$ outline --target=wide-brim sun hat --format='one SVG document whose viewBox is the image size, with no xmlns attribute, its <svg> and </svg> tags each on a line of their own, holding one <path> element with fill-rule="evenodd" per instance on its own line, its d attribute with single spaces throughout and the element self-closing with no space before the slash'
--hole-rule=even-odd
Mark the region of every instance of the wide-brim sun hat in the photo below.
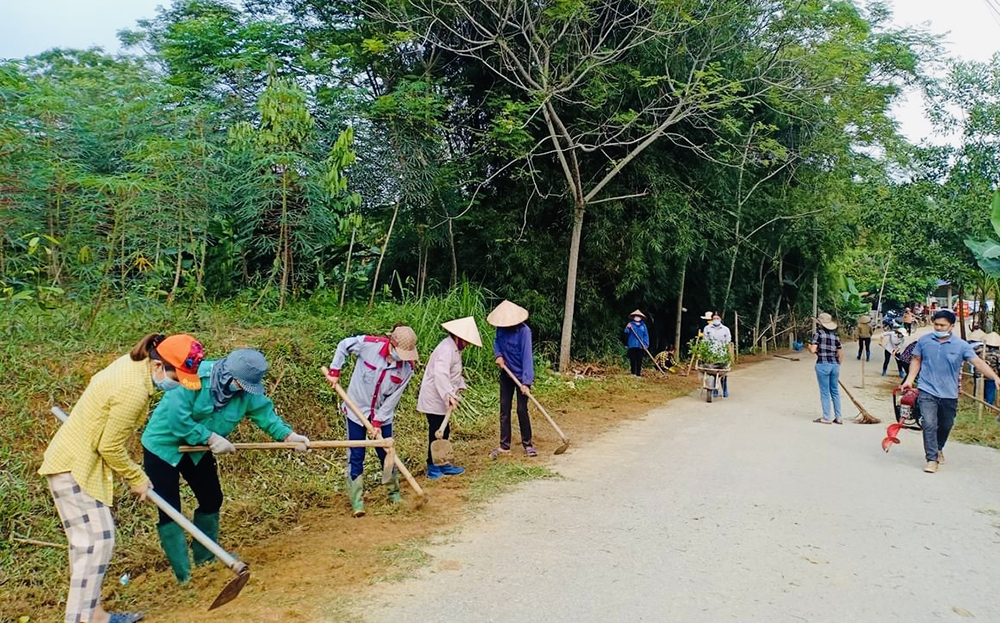
<svg viewBox="0 0 1000 623">
<path fill-rule="evenodd" d="M 871 320 L 871 319 L 870 315 L 866 314 L 859 316 L 858 321 L 859 324 L 870 324 Z"/>
<path fill-rule="evenodd" d="M 416 347 L 417 343 L 417 336 L 413 329 L 408 326 L 402 325 L 395 328 L 389 336 L 390 342 L 394 347 L 399 358 L 403 361 L 416 361 L 419 355 Z"/>
<path fill-rule="evenodd" d="M 639 316 L 645 319 L 649 318 L 648 317 L 638 309 L 636 309 L 628 316 L 632 317 Z"/>
<path fill-rule="evenodd" d="M 463 340 L 468 343 L 478 347 L 482 347 L 482 343 L 481 336 L 474 318 L 475 317 L 469 316 L 442 323 L 441 327 L 449 333 Z"/>
<path fill-rule="evenodd" d="M 244 348 L 235 350 L 226 357 L 226 363 L 229 373 L 236 379 L 243 390 L 249 394 L 262 395 L 266 392 L 262 380 L 269 366 L 264 354 L 257 350 Z"/>
<path fill-rule="evenodd" d="M 528 311 L 508 300 L 503 300 L 487 317 L 487 322 L 495 327 L 501 328 L 512 327 L 522 323 L 528 319 L 529 315 Z"/>
<path fill-rule="evenodd" d="M 705 320 L 712 320 L 714 315 L 715 314 L 711 311 L 706 311 L 700 318 L 700 319 Z"/>
<path fill-rule="evenodd" d="M 1000 347 L 1000 333 L 995 332 L 991 332 L 984 337 L 984 341 L 987 346 L 994 347 Z"/>
<path fill-rule="evenodd" d="M 978 330 L 973 331 L 969 336 L 970 341 L 983 341 L 986 336 L 986 332 L 981 329 L 976 329 Z"/>
<path fill-rule="evenodd" d="M 198 368 L 204 357 L 204 348 L 193 336 L 185 334 L 174 334 L 163 339 L 154 347 L 161 360 L 173 367 L 179 381 L 183 387 L 195 391 L 201 389 L 201 381 L 198 375 Z"/>
<path fill-rule="evenodd" d="M 823 312 L 818 315 L 817 320 L 819 324 L 828 330 L 836 330 L 839 324 L 835 322 L 832 317 L 829 313 Z"/>
</svg>

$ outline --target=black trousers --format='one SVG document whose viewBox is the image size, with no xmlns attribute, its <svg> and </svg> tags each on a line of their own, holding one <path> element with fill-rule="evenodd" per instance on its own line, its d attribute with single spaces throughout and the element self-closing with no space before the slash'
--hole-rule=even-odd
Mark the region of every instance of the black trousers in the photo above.
<svg viewBox="0 0 1000 623">
<path fill-rule="evenodd" d="M 436 434 L 444 420 L 445 415 L 431 414 L 427 413 L 426 415 L 428 426 L 427 465 L 433 465 L 431 449 L 431 443 L 437 439 Z M 450 439 L 450 422 L 443 432 L 443 439 Z"/>
<path fill-rule="evenodd" d="M 901 371 L 902 369 L 899 364 L 899 360 L 895 358 L 893 354 L 888 351 L 884 351 L 884 361 L 882 370 L 883 374 L 885 374 L 891 360 L 895 359 L 897 368 L 897 372 Z"/>
<path fill-rule="evenodd" d="M 517 412 L 521 442 L 524 447 L 531 445 L 532 439 L 531 424 L 528 413 L 528 398 L 520 392 L 514 382 L 505 371 L 501 371 L 499 379 L 500 389 L 500 446 L 504 449 L 509 449 L 511 445 L 511 413 L 513 398 L 517 396 Z"/>
<path fill-rule="evenodd" d="M 641 376 L 643 360 L 643 348 L 628 348 L 628 356 L 630 363 L 630 369 L 632 375 Z"/>
<path fill-rule="evenodd" d="M 218 476 L 217 463 L 212 453 L 206 453 L 196 465 L 189 454 L 185 454 L 178 465 L 174 467 L 143 447 L 144 469 L 155 491 L 174 508 L 181 511 L 181 503 L 179 477 L 183 476 L 195 495 L 199 505 L 196 511 L 200 514 L 212 514 L 220 511 L 223 500 L 223 494 Z M 165 525 L 174 521 L 160 509 L 158 526 Z"/>
<path fill-rule="evenodd" d="M 865 338 L 858 338 L 858 354 L 857 359 L 861 358 L 864 350 L 867 354 L 866 357 L 870 360 L 871 352 L 871 337 Z"/>
</svg>

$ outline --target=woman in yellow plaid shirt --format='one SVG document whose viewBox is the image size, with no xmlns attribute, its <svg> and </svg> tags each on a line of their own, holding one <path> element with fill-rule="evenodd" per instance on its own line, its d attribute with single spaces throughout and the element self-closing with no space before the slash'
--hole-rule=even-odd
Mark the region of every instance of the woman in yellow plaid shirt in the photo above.
<svg viewBox="0 0 1000 623">
<path fill-rule="evenodd" d="M 129 352 L 93 376 L 84 392 L 46 450 L 39 474 L 46 476 L 68 540 L 71 578 L 64 623 L 133 623 L 143 618 L 142 613 L 108 613 L 100 606 L 101 588 L 114 548 L 114 523 L 110 510 L 113 500 L 113 474 L 124 477 L 134 493 L 144 500 L 151 483 L 142 468 L 127 455 L 126 444 L 146 415 L 149 401 L 155 388 L 165 391 L 181 385 L 193 389 L 201 387 L 197 369 L 204 356 L 202 345 L 190 336 L 149 334 Z"/>
</svg>

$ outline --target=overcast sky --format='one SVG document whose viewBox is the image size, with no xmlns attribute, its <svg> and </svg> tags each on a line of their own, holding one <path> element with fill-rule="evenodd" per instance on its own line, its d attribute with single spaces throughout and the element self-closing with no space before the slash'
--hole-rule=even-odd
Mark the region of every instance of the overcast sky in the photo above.
<svg viewBox="0 0 1000 623">
<path fill-rule="evenodd" d="M 116 35 L 119 29 L 134 27 L 136 20 L 154 16 L 158 5 L 169 4 L 169 0 L 0 0 L 0 58 L 18 58 L 39 53 L 53 47 L 82 48 L 97 45 L 110 52 L 120 50 Z M 895 23 L 901 26 L 927 26 L 933 32 L 947 35 L 945 41 L 951 55 L 969 60 L 988 61 L 1000 46 L 1000 19 L 987 9 L 987 0 L 894 0 Z M 905 135 L 913 141 L 929 140 L 938 143 L 946 141 L 947 137 L 933 136 L 931 127 L 923 115 L 923 101 L 919 95 L 911 94 L 893 110 Z"/>
</svg>

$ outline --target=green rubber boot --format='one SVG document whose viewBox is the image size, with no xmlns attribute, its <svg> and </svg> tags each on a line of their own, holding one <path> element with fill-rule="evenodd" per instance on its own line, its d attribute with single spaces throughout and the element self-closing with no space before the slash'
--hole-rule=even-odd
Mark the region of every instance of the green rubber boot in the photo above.
<svg viewBox="0 0 1000 623">
<path fill-rule="evenodd" d="M 197 527 L 214 542 L 218 542 L 219 526 L 220 513 L 200 513 L 196 511 L 193 518 L 193 523 Z M 209 550 L 196 540 L 193 540 L 191 546 L 195 566 L 198 566 L 212 562 L 216 559 L 215 555 Z"/>
<path fill-rule="evenodd" d="M 391 481 L 387 483 L 388 495 L 390 502 L 394 504 L 398 504 L 402 502 L 402 499 L 400 491 L 399 478 L 399 472 L 394 469 Z"/>
<path fill-rule="evenodd" d="M 358 477 L 352 480 L 348 479 L 348 485 L 349 493 L 352 509 L 352 513 L 354 517 L 361 517 L 365 515 L 363 496 L 364 491 L 363 484 L 363 475 L 359 475 Z"/>
<path fill-rule="evenodd" d="M 187 538 L 182 528 L 174 522 L 157 527 L 160 542 L 177 580 L 179 584 L 187 584 L 190 580 L 190 561 L 188 554 Z"/>
</svg>

